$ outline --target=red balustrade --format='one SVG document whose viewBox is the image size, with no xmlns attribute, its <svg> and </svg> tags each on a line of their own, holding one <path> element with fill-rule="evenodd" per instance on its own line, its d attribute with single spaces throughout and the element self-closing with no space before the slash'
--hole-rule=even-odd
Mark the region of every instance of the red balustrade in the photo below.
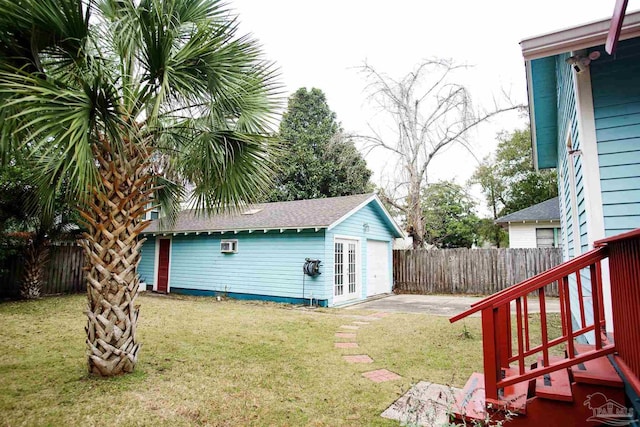
<svg viewBox="0 0 640 427">
<path fill-rule="evenodd" d="M 615 352 L 615 359 L 619 368 L 636 392 L 640 393 L 640 271 L 640 228 L 631 232 L 598 241 L 594 249 L 554 268 L 495 294 L 475 304 L 468 310 L 450 319 L 452 323 L 479 311 L 482 315 L 485 391 L 488 400 L 499 401 L 499 389 Z M 545 286 L 558 283 L 559 294 L 561 329 L 560 336 L 550 339 L 547 318 Z M 616 341 L 606 336 L 602 281 L 602 261 L 608 258 L 614 333 Z M 528 303 L 531 295 L 537 296 L 540 312 L 539 323 L 540 343 L 532 345 Z M 586 334 L 593 334 L 594 349 L 578 354 L 574 344 L 575 339 Z M 575 283 L 579 316 L 573 319 L 570 292 L 572 277 Z M 550 350 L 558 346 L 566 351 L 566 358 L 559 359 L 550 357 Z M 502 378 L 502 370 L 516 363 L 518 375 Z M 525 359 L 535 355 L 541 356 L 541 363 L 527 368 Z M 584 294 L 585 288 L 591 290 L 590 296 Z M 587 275 L 589 284 L 583 279 L 583 274 Z M 593 315 L 587 317 L 587 310 Z"/>
</svg>

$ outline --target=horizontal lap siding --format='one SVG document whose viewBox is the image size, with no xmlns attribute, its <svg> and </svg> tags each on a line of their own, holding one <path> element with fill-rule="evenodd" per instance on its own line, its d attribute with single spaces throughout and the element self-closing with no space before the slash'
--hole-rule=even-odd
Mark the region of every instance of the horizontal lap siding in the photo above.
<svg viewBox="0 0 640 427">
<path fill-rule="evenodd" d="M 591 67 L 591 71 L 602 193 L 605 232 L 608 237 L 640 227 L 640 40 L 622 41 L 615 60 L 595 61 Z"/>
<path fill-rule="evenodd" d="M 333 259 L 334 247 L 333 240 L 336 235 L 343 236 L 348 236 L 361 239 L 360 252 L 362 291 L 362 298 L 365 298 L 367 293 L 367 239 L 388 242 L 388 254 L 386 262 L 389 264 L 389 290 L 391 290 L 393 277 L 392 258 L 392 246 L 393 236 L 389 227 L 383 218 L 382 214 L 375 205 L 375 202 L 371 202 L 352 215 L 327 233 L 325 252 L 326 259 L 331 261 L 331 266 L 327 266 L 328 274 L 331 278 L 329 285 L 329 292 L 332 297 L 333 293 Z M 368 224 L 368 231 L 364 231 L 364 224 Z"/>
<path fill-rule="evenodd" d="M 154 273 L 155 269 L 155 244 L 156 238 L 152 236 L 149 236 L 143 245 L 141 252 L 141 259 L 137 270 L 141 281 L 149 285 L 153 285 L 155 281 Z"/>
<path fill-rule="evenodd" d="M 202 235 L 176 236 L 172 238 L 170 284 L 171 288 L 177 288 L 298 298 L 303 298 L 303 274 L 302 269 L 306 258 L 320 259 L 324 262 L 320 270 L 324 273 L 314 278 L 304 276 L 305 293 L 304 297 L 322 298 L 324 294 L 323 285 L 326 274 L 326 263 L 323 257 L 323 231 L 303 231 L 299 233 L 287 231 L 283 233 L 273 232 L 266 233 L 258 232 L 251 233 Z M 238 239 L 238 252 L 231 254 L 220 253 L 220 243 L 222 239 Z"/>
<path fill-rule="evenodd" d="M 586 251 L 587 234 L 582 163 L 580 156 L 570 157 L 567 150 L 567 135 L 570 135 L 573 149 L 580 150 L 581 142 L 578 128 L 576 100 L 574 90 L 574 84 L 572 71 L 565 61 L 569 54 L 556 56 L 557 105 L 558 115 L 558 128 L 557 141 L 559 177 L 560 177 L 559 185 L 562 231 L 563 229 L 563 245 L 565 245 L 565 257 L 572 258 L 578 255 L 575 251 L 575 240 L 579 241 L 581 251 Z M 570 162 L 573 162 L 577 211 L 575 213 L 571 200 L 571 186 L 569 177 L 571 173 Z M 575 215 L 579 229 L 576 234 L 573 229 L 574 217 Z"/>
</svg>

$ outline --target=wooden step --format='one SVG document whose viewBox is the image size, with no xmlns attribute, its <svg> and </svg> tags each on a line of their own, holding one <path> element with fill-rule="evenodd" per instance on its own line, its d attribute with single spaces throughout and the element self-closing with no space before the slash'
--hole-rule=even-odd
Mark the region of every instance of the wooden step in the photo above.
<svg viewBox="0 0 640 427">
<path fill-rule="evenodd" d="M 622 388 L 624 385 L 620 377 L 609 361 L 608 357 L 604 356 L 573 366 L 571 370 L 573 377 L 576 382 Z M 576 354 L 594 350 L 596 346 L 575 343 Z"/>
<path fill-rule="evenodd" d="M 568 371 L 567 369 L 562 369 L 549 373 L 537 378 L 535 392 L 536 396 L 541 398 L 569 402 L 573 402 L 573 396 L 571 384 Z M 557 362 L 564 359 L 556 357 L 551 357 L 550 360 L 551 363 Z M 538 367 L 543 366 L 543 359 L 541 356 L 538 360 Z"/>
<path fill-rule="evenodd" d="M 529 388 L 529 381 L 524 381 L 501 389 L 499 393 L 500 400 L 496 402 L 490 402 L 495 404 L 500 408 L 507 408 L 512 411 L 522 414 L 526 414 L 526 406 Z M 502 368 L 502 375 L 503 378 L 519 375 L 519 370 L 516 368 Z"/>
<path fill-rule="evenodd" d="M 508 410 L 522 414 L 526 414 L 526 409 L 528 386 L 528 382 L 518 383 L 514 385 L 506 387 L 499 392 L 500 399 L 496 401 L 491 399 L 486 399 L 485 390 L 484 375 L 480 373 L 473 373 L 462 390 L 456 397 L 456 402 L 453 409 L 456 416 L 469 420 L 485 420 L 487 417 L 487 404 L 491 404 L 490 411 L 493 412 L 501 410 Z M 517 369 L 503 369 L 503 376 L 511 376 L 518 373 Z"/>
<path fill-rule="evenodd" d="M 456 402 L 453 409 L 456 416 L 460 417 L 461 419 L 474 420 L 484 420 L 486 413 L 486 407 L 484 383 L 484 375 L 480 373 L 473 373 L 468 380 L 461 392 L 456 397 Z"/>
</svg>

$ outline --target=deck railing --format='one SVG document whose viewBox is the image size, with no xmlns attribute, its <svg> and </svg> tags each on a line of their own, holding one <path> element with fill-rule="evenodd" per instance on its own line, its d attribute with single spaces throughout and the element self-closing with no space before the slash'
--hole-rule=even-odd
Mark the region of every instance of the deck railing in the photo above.
<svg viewBox="0 0 640 427">
<path fill-rule="evenodd" d="M 542 375 L 594 359 L 615 352 L 615 344 L 606 338 L 602 285 L 601 262 L 609 256 L 609 246 L 604 244 L 592 250 L 545 272 L 495 294 L 475 304 L 468 310 L 450 319 L 454 322 L 477 312 L 481 312 L 482 322 L 485 392 L 487 401 L 500 401 L 500 389 L 511 385 L 533 379 Z M 547 297 L 545 287 L 554 283 L 558 285 L 560 306 L 561 330 L 555 337 L 550 337 L 547 315 Z M 593 349 L 582 353 L 577 353 L 574 343 L 577 337 L 591 334 L 595 345 Z M 570 287 L 576 288 L 578 306 L 573 310 L 579 313 L 578 319 L 573 321 Z M 530 319 L 528 306 L 532 297 L 538 303 L 540 316 Z M 511 375 L 503 378 L 502 369 L 511 367 L 517 363 L 517 375 Z M 531 339 L 533 325 L 539 332 L 540 343 Z M 563 359 L 552 357 L 553 349 L 558 353 L 567 351 Z M 533 357 L 541 361 L 534 364 L 530 363 Z M 586 316 L 588 311 L 593 316 Z M 585 290 L 592 293 L 583 294 Z M 539 324 L 532 325 L 533 320 Z"/>
<path fill-rule="evenodd" d="M 640 336 L 640 228 L 633 231 L 595 242 L 595 246 L 607 248 L 609 253 L 609 271 L 611 287 L 611 295 L 612 313 L 616 351 L 615 361 L 627 381 L 635 390 L 636 394 L 640 394 Z"/>
</svg>

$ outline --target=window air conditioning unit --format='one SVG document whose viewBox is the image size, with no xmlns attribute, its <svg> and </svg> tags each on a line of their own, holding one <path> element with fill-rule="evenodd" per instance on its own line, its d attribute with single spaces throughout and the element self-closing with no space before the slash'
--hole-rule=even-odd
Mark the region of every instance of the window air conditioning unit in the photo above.
<svg viewBox="0 0 640 427">
<path fill-rule="evenodd" d="M 220 252 L 223 253 L 237 253 L 238 244 L 237 240 L 222 240 L 220 244 Z"/>
</svg>

